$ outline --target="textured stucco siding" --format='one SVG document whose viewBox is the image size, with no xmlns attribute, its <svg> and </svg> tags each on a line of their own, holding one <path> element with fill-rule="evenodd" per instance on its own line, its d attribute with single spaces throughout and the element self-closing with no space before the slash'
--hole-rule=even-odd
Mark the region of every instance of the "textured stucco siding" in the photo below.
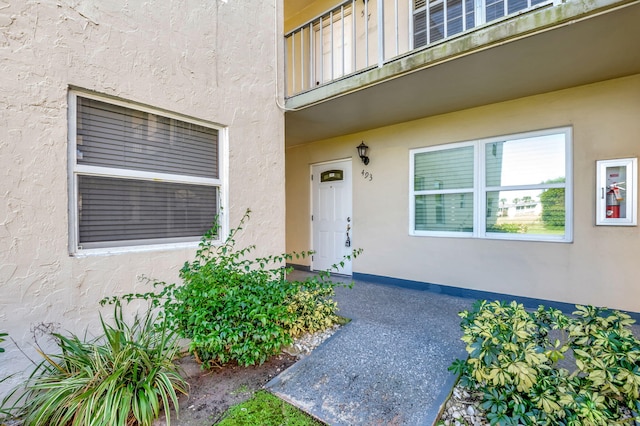
<svg viewBox="0 0 640 426">
<path fill-rule="evenodd" d="M 562 302 L 589 304 L 640 312 L 640 296 L 638 254 L 640 231 L 638 226 L 595 226 L 596 194 L 596 161 L 640 156 L 638 137 L 640 133 L 640 75 L 627 77 L 436 116 L 287 148 L 287 248 L 292 251 L 312 247 L 310 214 L 309 177 L 310 164 L 337 159 L 353 157 L 353 202 L 352 247 L 365 249 L 352 266 L 354 272 Z M 571 126 L 573 136 L 573 242 L 565 243 L 459 238 L 409 236 L 409 170 L 411 149 L 565 126 Z M 356 146 L 363 140 L 369 147 L 370 164 L 365 167 L 356 155 Z M 374 176 L 371 180 L 362 178 L 363 170 Z"/>
<path fill-rule="evenodd" d="M 52 323 L 56 329 L 82 333 L 87 325 L 91 331 L 97 327 L 100 298 L 150 288 L 138 279 L 142 275 L 175 282 L 181 264 L 192 258 L 196 248 L 71 257 L 68 248 L 68 224 L 67 103 L 69 87 L 77 87 L 211 122 L 229 129 L 229 205 L 224 207 L 232 227 L 247 207 L 253 210 L 252 220 L 239 241 L 258 245 L 257 255 L 284 251 L 284 153 L 283 114 L 276 104 L 278 63 L 276 49 L 281 49 L 281 0 L 264 1 L 178 0 L 167 1 L 87 0 L 0 0 L 0 207 L 0 331 L 8 333 L 31 358 L 38 359 L 31 344 L 32 329 L 41 323 Z M 4 342 L 7 352 L 0 355 L 0 377 L 27 368 L 28 362 L 12 343 Z M 0 386 L 0 395 L 19 378 Z"/>
</svg>

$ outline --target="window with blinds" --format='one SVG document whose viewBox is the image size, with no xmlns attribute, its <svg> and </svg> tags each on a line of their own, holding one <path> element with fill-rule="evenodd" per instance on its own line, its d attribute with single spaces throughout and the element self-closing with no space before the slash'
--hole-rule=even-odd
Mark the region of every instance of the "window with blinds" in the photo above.
<svg viewBox="0 0 640 426">
<path fill-rule="evenodd" d="M 202 124 L 172 117 L 168 114 L 139 110 L 120 103 L 74 93 L 70 96 L 73 113 L 70 128 L 73 173 L 73 208 L 72 251 L 97 248 L 159 244 L 196 241 L 211 227 L 219 212 L 221 186 L 219 129 Z"/>
<path fill-rule="evenodd" d="M 413 22 L 414 32 L 413 36 L 414 48 L 418 48 L 438 41 L 445 38 L 475 27 L 475 10 L 474 8 L 475 0 L 414 0 L 414 7 Z"/>
<path fill-rule="evenodd" d="M 457 147 L 416 153 L 414 157 L 415 226 L 415 230 L 422 231 L 473 232 L 474 155 L 474 146 L 459 146 Z"/>
<path fill-rule="evenodd" d="M 550 3 L 549 0 L 413 0 L 413 36 L 414 48 L 422 47 L 481 25 L 544 3 Z"/>
<path fill-rule="evenodd" d="M 437 236 L 462 236 L 487 238 L 569 242 L 572 238 L 571 203 L 572 196 L 571 173 L 571 128 L 562 128 L 497 138 L 411 150 L 411 220 L 410 233 L 414 235 Z"/>
</svg>

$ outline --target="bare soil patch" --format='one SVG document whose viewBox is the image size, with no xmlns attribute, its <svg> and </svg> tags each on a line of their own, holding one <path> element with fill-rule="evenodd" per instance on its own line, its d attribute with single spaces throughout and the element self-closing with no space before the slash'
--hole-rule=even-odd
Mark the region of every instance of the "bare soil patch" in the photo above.
<svg viewBox="0 0 640 426">
<path fill-rule="evenodd" d="M 250 399 L 256 391 L 262 389 L 265 384 L 274 377 L 296 362 L 297 358 L 284 353 L 273 357 L 263 364 L 258 366 L 243 367 L 236 364 L 230 364 L 204 371 L 192 356 L 186 356 L 178 362 L 183 371 L 183 375 L 190 385 L 189 396 L 180 396 L 179 405 L 179 418 L 173 410 L 171 413 L 171 424 L 182 426 L 210 426 L 218 422 L 229 407 Z M 166 425 L 166 418 L 162 416 L 154 422 L 155 426 Z"/>
</svg>

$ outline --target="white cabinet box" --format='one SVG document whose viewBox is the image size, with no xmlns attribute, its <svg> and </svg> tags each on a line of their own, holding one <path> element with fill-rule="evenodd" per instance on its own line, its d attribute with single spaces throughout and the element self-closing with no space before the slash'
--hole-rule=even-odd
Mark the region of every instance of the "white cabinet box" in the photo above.
<svg viewBox="0 0 640 426">
<path fill-rule="evenodd" d="M 596 225 L 633 226 L 637 225 L 637 158 L 621 158 L 623 159 L 605 160 L 597 161 L 597 185 L 596 208 Z"/>
</svg>

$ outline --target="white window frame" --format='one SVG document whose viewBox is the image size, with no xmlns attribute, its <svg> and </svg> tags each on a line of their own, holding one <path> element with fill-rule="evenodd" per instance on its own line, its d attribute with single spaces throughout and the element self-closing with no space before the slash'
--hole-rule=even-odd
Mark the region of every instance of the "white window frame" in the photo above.
<svg viewBox="0 0 640 426">
<path fill-rule="evenodd" d="M 475 188 L 478 174 L 478 152 L 475 141 L 467 141 L 469 142 L 454 143 L 410 150 L 410 235 L 423 236 L 450 237 L 468 238 L 473 237 L 478 225 L 478 216 L 476 210 L 478 205 L 477 196 L 477 192 Z M 468 147 L 470 146 L 474 147 L 474 166 L 473 175 L 474 183 L 473 187 L 468 188 L 441 190 L 424 190 L 416 191 L 414 186 L 415 182 L 414 174 L 415 170 L 415 155 L 427 152 L 433 152 Z M 431 231 L 415 230 L 415 197 L 419 195 L 458 194 L 460 193 L 472 193 L 473 207 L 473 225 L 474 232 Z"/>
<path fill-rule="evenodd" d="M 68 99 L 68 184 L 69 252 L 71 256 L 79 257 L 88 255 L 113 254 L 197 247 L 201 237 L 188 237 L 149 242 L 142 240 L 137 244 L 113 242 L 105 243 L 103 247 L 95 248 L 83 248 L 80 243 L 79 232 L 78 197 L 78 176 L 84 176 L 126 178 L 143 181 L 189 184 L 196 184 L 216 187 L 218 195 L 217 203 L 220 229 L 218 244 L 228 232 L 228 215 L 224 213 L 228 202 L 228 160 L 229 156 L 228 139 L 228 128 L 206 121 L 197 119 L 135 103 L 100 95 L 93 92 L 74 88 L 69 90 Z M 116 168 L 85 165 L 77 163 L 77 116 L 78 96 L 161 116 L 218 130 L 218 156 L 219 178 L 215 179 L 174 174 L 122 169 Z"/>
<path fill-rule="evenodd" d="M 572 127 L 564 127 L 537 131 L 527 132 L 456 143 L 413 149 L 409 150 L 409 236 L 464 238 L 478 238 L 485 239 L 560 242 L 569 243 L 573 241 L 573 212 Z M 470 192 L 465 190 L 440 190 L 416 191 L 414 171 L 415 155 L 420 153 L 438 151 L 458 148 L 467 146 L 474 146 L 474 185 L 472 190 L 473 194 L 473 232 L 429 231 L 415 230 L 415 199 L 417 195 L 445 194 L 449 193 Z M 486 187 L 486 173 L 485 154 L 487 147 L 493 143 L 552 135 L 564 134 L 565 142 L 565 182 L 553 184 L 536 184 Z M 565 188 L 565 224 L 564 235 L 560 236 L 551 235 L 486 232 L 486 194 L 493 191 L 549 189 L 550 188 Z"/>
</svg>

